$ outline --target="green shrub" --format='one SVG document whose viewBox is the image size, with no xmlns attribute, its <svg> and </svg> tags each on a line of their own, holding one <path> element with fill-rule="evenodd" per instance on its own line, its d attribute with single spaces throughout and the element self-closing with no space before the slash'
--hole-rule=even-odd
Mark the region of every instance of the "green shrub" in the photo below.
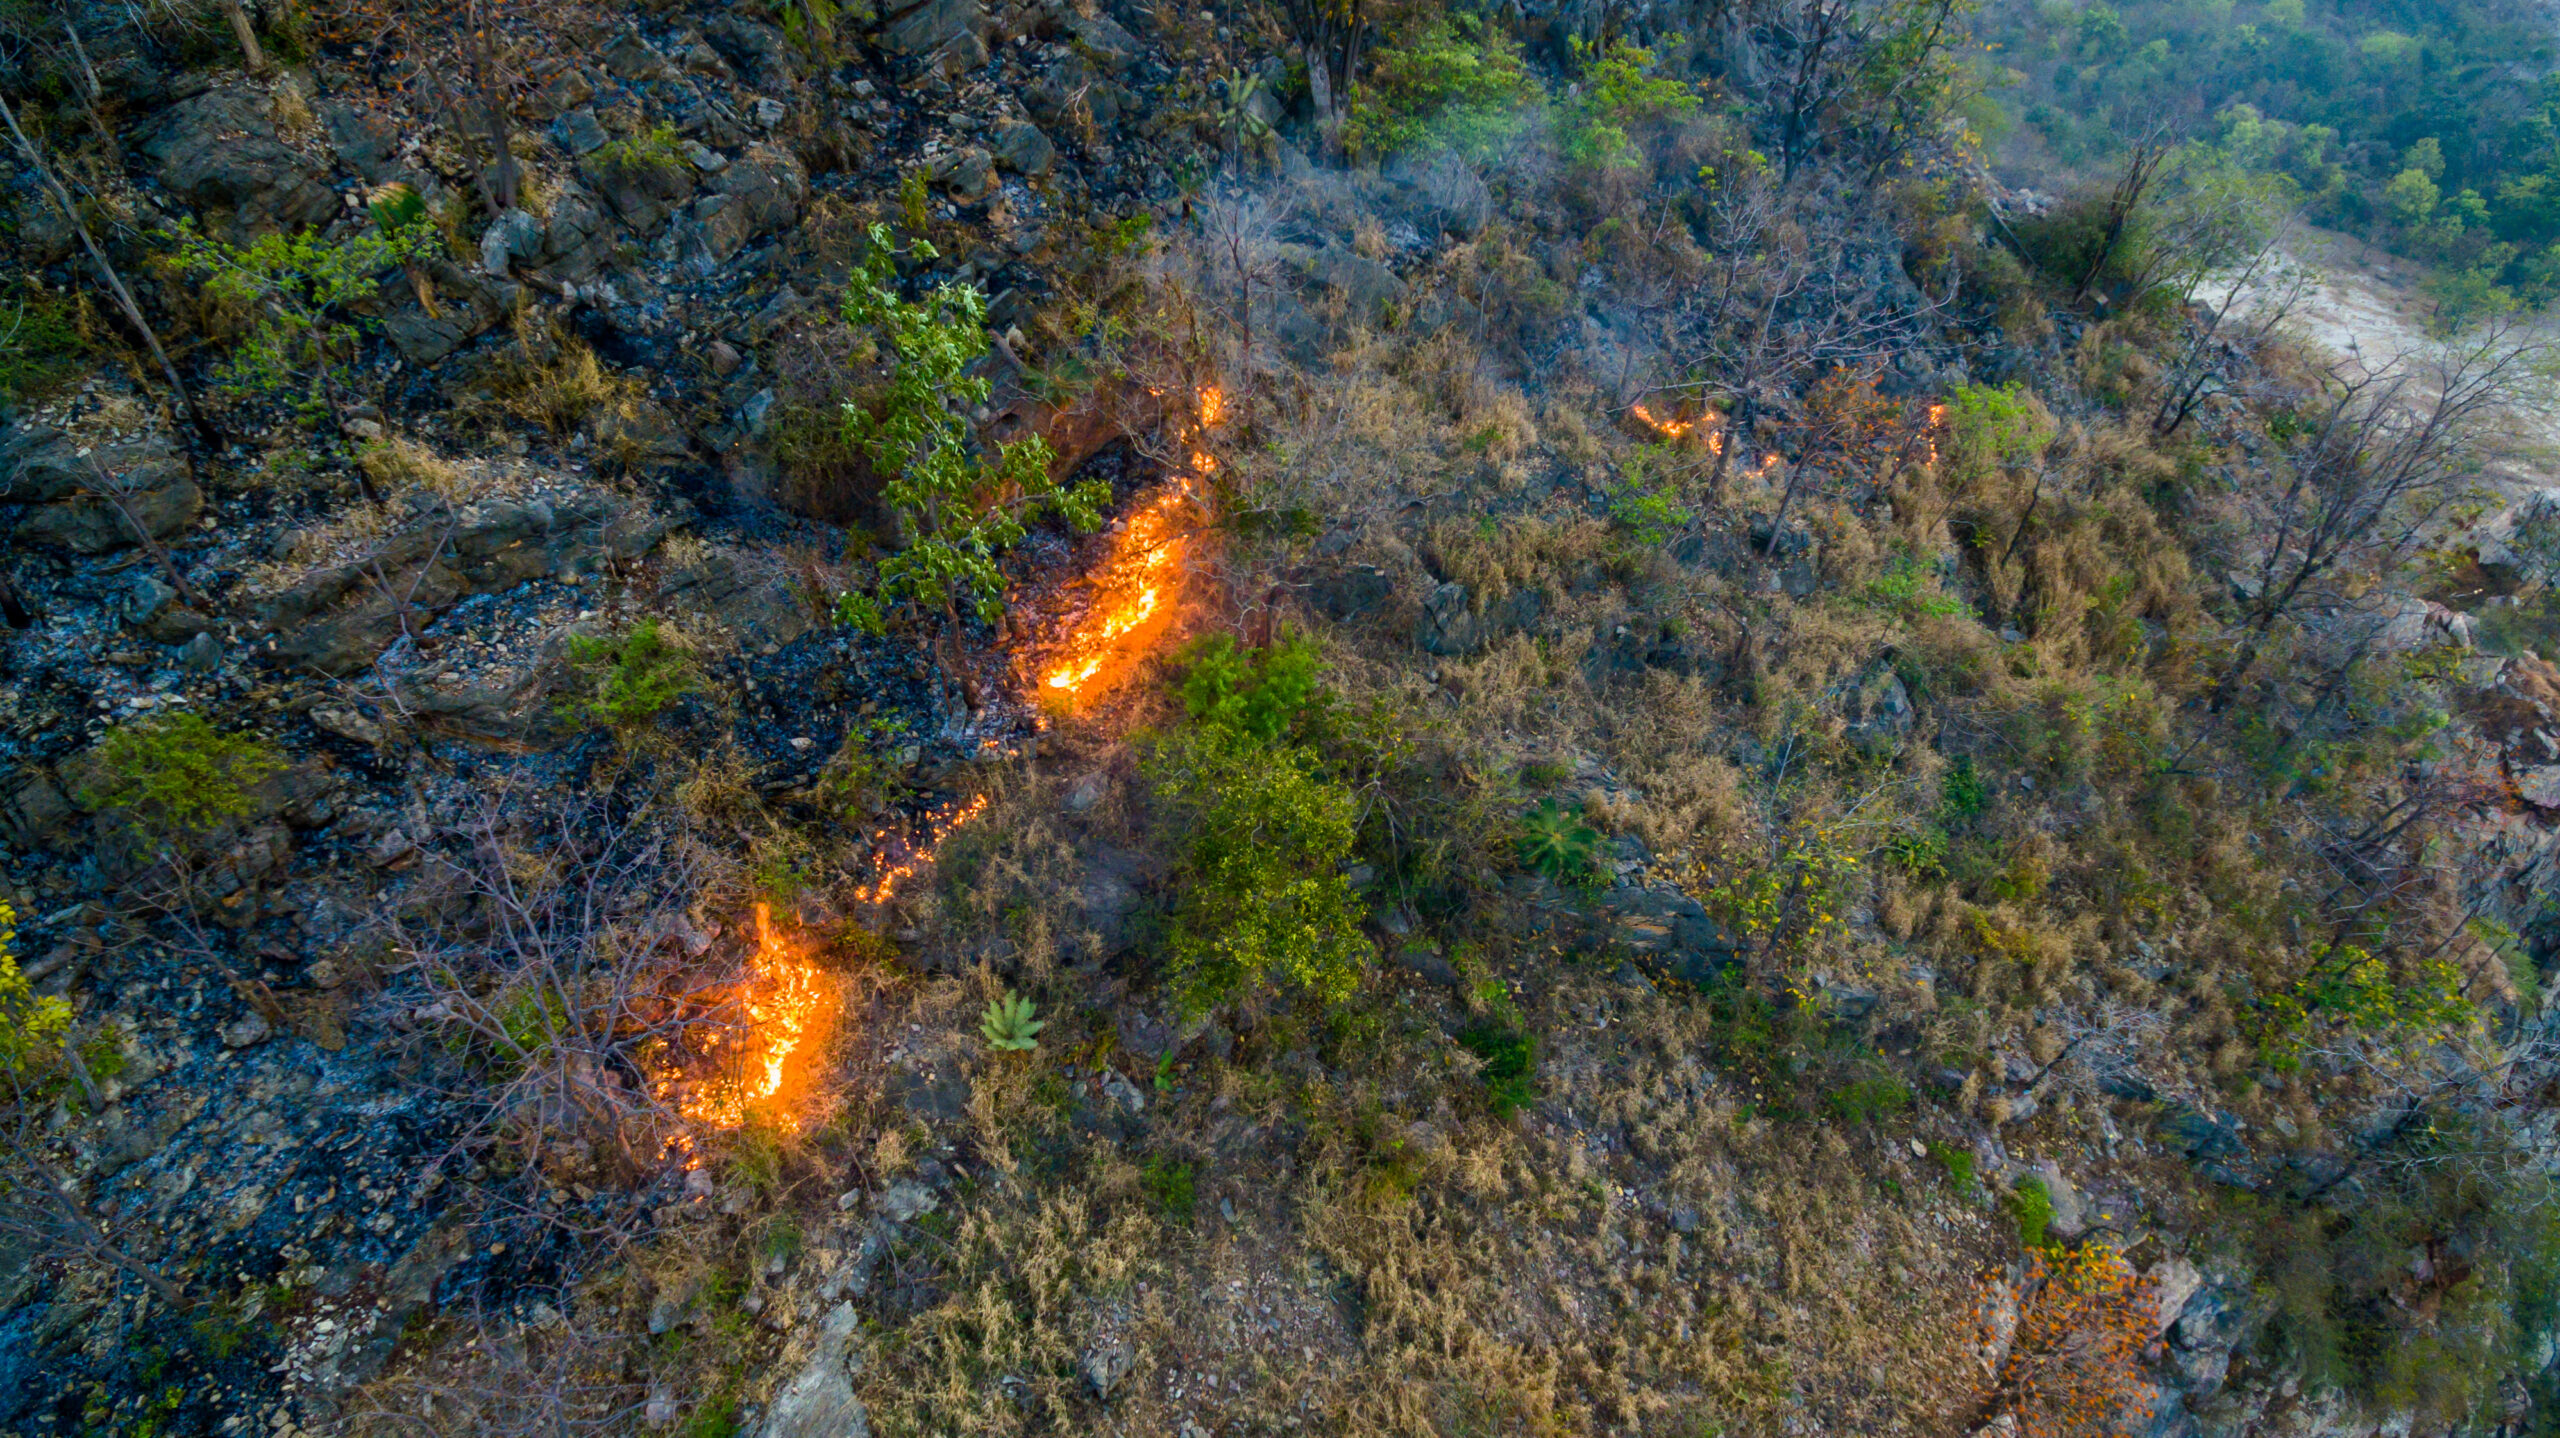
<svg viewBox="0 0 2560 1438">
<path fill-rule="evenodd" d="M 2022 1245 L 2028 1248 L 2045 1248 L 2051 1246 L 2048 1228 L 2055 1214 L 2048 1187 L 2041 1178 L 2028 1174 L 2016 1180 L 2007 1199 L 2007 1205 Z"/>
<path fill-rule="evenodd" d="M 1497 1119 L 1508 1119 L 1535 1100 L 1536 1037 L 1508 1024 L 1490 1023 L 1471 1027 L 1459 1034 L 1460 1045 L 1483 1062 L 1478 1075 L 1484 1085 L 1489 1106 Z"/>
<path fill-rule="evenodd" d="M 592 161 L 599 172 L 610 176 L 629 178 L 651 173 L 668 173 L 686 166 L 680 135 L 673 125 L 662 123 L 649 130 L 608 142 L 593 152 Z"/>
<path fill-rule="evenodd" d="M 1975 1192 L 1977 1185 L 1974 1154 L 1967 1149 L 1933 1141 L 1928 1146 L 1929 1156 L 1941 1165 L 1947 1176 L 1949 1183 L 1960 1195 L 1969 1196 Z"/>
<path fill-rule="evenodd" d="M 1944 457 L 1959 473 L 2022 463 L 2052 440 L 2054 423 L 2020 383 L 1999 387 L 1969 384 L 1958 385 L 1945 396 L 1947 440 Z"/>
<path fill-rule="evenodd" d="M 136 837 L 153 846 L 201 836 L 222 823 L 253 812 L 250 788 L 287 766 L 280 752 L 262 739 L 221 733 L 198 714 L 183 712 L 155 716 L 110 730 L 94 752 L 92 777 L 75 796 L 86 809 L 111 810 Z"/>
<path fill-rule="evenodd" d="M 583 693 L 563 705 L 563 712 L 575 721 L 625 729 L 644 725 L 700 685 L 689 651 L 655 619 L 643 619 L 617 637 L 573 635 L 566 644 L 569 663 L 580 679 Z"/>
<path fill-rule="evenodd" d="M 17 963 L 14 951 L 16 914 L 11 905 L 0 900 L 0 1071 L 10 1080 L 21 1084 L 50 1068 L 60 1055 L 73 1013 L 65 999 L 36 994 Z"/>
<path fill-rule="evenodd" d="M 1196 1208 L 1196 1181 L 1193 1166 L 1187 1162 L 1156 1156 L 1149 1159 L 1142 1172 L 1142 1182 L 1147 1196 L 1160 1213 L 1174 1222 L 1187 1224 L 1193 1219 Z"/>
<path fill-rule="evenodd" d="M 1369 75 L 1356 93 L 1343 141 L 1352 154 L 1374 160 L 1411 150 L 1444 147 L 1472 160 L 1484 159 L 1519 137 L 1543 100 L 1543 92 L 1506 32 L 1464 14 L 1434 17 L 1404 43 L 1379 48 Z"/>
<path fill-rule="evenodd" d="M 1517 849 L 1522 864 L 1560 883 L 1583 885 L 1596 883 L 1600 875 L 1599 857 L 1604 836 L 1587 821 L 1582 805 L 1567 807 L 1547 798 L 1523 815 Z"/>
<path fill-rule="evenodd" d="M 1188 646 L 1180 659 L 1189 666 L 1180 686 L 1187 713 L 1197 723 L 1275 743 L 1294 731 L 1300 719 L 1320 697 L 1320 658 L 1314 641 L 1294 636 L 1262 650 L 1247 650 L 1227 635 L 1208 635 Z"/>
<path fill-rule="evenodd" d="M 176 249 L 169 262 L 178 275 L 199 279 L 209 296 L 231 303 L 255 318 L 216 373 L 223 386 L 240 393 L 299 397 L 304 412 L 343 418 L 343 397 L 362 324 L 354 308 L 378 293 L 385 273 L 432 253 L 439 240 L 432 225 L 421 223 L 353 230 L 334 240 L 316 231 L 264 234 L 245 246 L 206 236 L 187 218 L 172 236 Z"/>
<path fill-rule="evenodd" d="M 1325 776 L 1314 753 L 1296 746 L 1268 744 L 1241 732 L 1208 727 L 1190 729 L 1160 744 L 1148 761 L 1157 792 L 1171 803 L 1185 830 L 1184 888 L 1171 916 L 1171 976 L 1187 1004 L 1197 1012 L 1239 994 L 1249 985 L 1291 985 L 1329 1004 L 1346 999 L 1356 988 L 1370 948 L 1360 929 L 1361 911 L 1342 869 L 1354 846 L 1357 804 L 1349 789 Z"/>
<path fill-rule="evenodd" d="M 1898 1114 L 1908 1109 L 1914 1098 L 1909 1086 L 1889 1076 L 1872 1076 L 1856 1080 L 1825 1095 L 1824 1105 L 1834 1118 L 1843 1122 L 1862 1124 Z"/>
<path fill-rule="evenodd" d="M 76 376 L 84 366 L 89 347 L 78 326 L 74 302 L 52 291 L 40 288 L 29 280 L 16 297 L 0 307 L 0 401 L 38 395 Z"/>
</svg>

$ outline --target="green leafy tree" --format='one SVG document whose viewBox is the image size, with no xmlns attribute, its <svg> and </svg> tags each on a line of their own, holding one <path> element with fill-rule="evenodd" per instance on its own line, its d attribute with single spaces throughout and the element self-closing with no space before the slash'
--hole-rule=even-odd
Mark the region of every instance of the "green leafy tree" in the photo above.
<svg viewBox="0 0 2560 1438">
<path fill-rule="evenodd" d="M 1630 131 L 1639 126 L 1658 124 L 1696 111 L 1702 102 L 1691 85 L 1651 73 L 1657 60 L 1654 50 L 1627 44 L 1585 49 L 1576 43 L 1585 65 L 1579 92 L 1566 109 L 1562 137 L 1565 153 L 1574 163 L 1607 168 L 1627 168 L 1642 162 Z M 1683 37 L 1666 37 L 1666 47 L 1677 48 Z"/>
<path fill-rule="evenodd" d="M 1349 788 L 1324 776 L 1317 756 L 1301 746 L 1268 744 L 1241 730 L 1206 726 L 1190 728 L 1161 745 L 1151 761 L 1158 794 L 1174 805 L 1188 829 L 1187 882 L 1171 924 L 1172 976 L 1187 1005 L 1201 1011 L 1255 986 L 1291 986 L 1329 1004 L 1348 998 L 1356 988 L 1370 945 L 1359 929 L 1362 914 L 1342 868 L 1354 847 L 1358 805 Z"/>
<path fill-rule="evenodd" d="M 1263 650 L 1249 650 L 1227 635 L 1210 635 L 1192 644 L 1182 657 L 1190 666 L 1180 686 L 1187 712 L 1197 722 L 1274 743 L 1287 736 L 1320 695 L 1320 657 L 1314 641 L 1295 636 Z"/>
<path fill-rule="evenodd" d="M 1543 102 L 1543 93 L 1512 39 L 1500 29 L 1463 15 L 1433 19 L 1408 41 L 1378 51 L 1372 70 L 1357 92 L 1344 134 L 1345 147 L 1356 156 L 1377 159 L 1437 145 L 1475 161 L 1487 158 L 1517 139 Z"/>
<path fill-rule="evenodd" d="M 208 295 L 243 306 L 253 318 L 219 372 L 223 384 L 239 393 L 299 395 L 305 410 L 345 420 L 344 387 L 362 329 L 352 307 L 377 293 L 385 273 L 406 267 L 426 255 L 437 241 L 432 225 L 416 222 L 385 225 L 378 214 L 376 225 L 330 240 L 317 231 L 265 234 L 244 246 L 208 236 L 183 219 L 171 263 L 176 272 L 201 281 Z"/>
<path fill-rule="evenodd" d="M 111 812 L 144 844 L 159 847 L 201 836 L 219 825 L 253 812 L 252 787 L 285 767 L 284 757 L 269 743 L 253 737 L 222 733 L 196 713 L 162 714 L 110 730 L 93 754 L 91 779 L 75 795 L 84 807 Z"/>
<path fill-rule="evenodd" d="M 16 913 L 8 903 L 0 900 L 0 1067 L 12 1080 L 22 1082 L 58 1062 L 73 1014 L 66 999 L 36 994 L 17 963 L 14 949 Z"/>
<path fill-rule="evenodd" d="M 865 453 L 883 483 L 882 496 L 906 543 L 880 564 L 874 594 L 848 593 L 838 602 L 839 619 L 875 631 L 883 622 L 883 602 L 905 601 L 940 618 L 945 650 L 955 643 L 963 607 L 990 623 L 1000 615 L 1006 584 L 998 559 L 1024 536 L 1030 521 L 1053 512 L 1082 530 L 1096 527 L 1110 490 L 1100 479 L 1065 487 L 1049 475 L 1054 452 L 1037 436 L 995 446 L 992 453 L 974 448 L 966 412 L 989 398 L 991 381 L 970 369 L 987 351 L 985 295 L 972 284 L 942 284 L 917 301 L 905 298 L 897 288 L 897 252 L 886 225 L 872 226 L 868 254 L 850 282 L 841 309 L 848 323 L 878 332 L 893 363 L 889 383 L 877 406 L 843 405 L 845 436 Z M 907 252 L 925 260 L 937 256 L 931 244 L 918 239 Z"/>
</svg>

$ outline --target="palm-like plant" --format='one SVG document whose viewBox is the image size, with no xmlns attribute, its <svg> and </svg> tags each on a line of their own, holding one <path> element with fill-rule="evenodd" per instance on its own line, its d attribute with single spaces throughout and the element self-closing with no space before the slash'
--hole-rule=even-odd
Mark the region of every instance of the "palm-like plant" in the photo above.
<svg viewBox="0 0 2560 1438">
<path fill-rule="evenodd" d="M 1009 990 L 1003 996 L 990 1002 L 982 1015 L 980 1031 L 991 1049 L 1008 1052 L 1028 1051 L 1036 1048 L 1038 1033 L 1048 1025 L 1034 1017 L 1036 1009 L 1032 1000 Z"/>
<path fill-rule="evenodd" d="M 1603 835 L 1588 822 L 1580 805 L 1569 807 L 1547 798 L 1524 815 L 1517 849 L 1523 864 L 1559 882 L 1585 883 L 1597 876 L 1599 851 Z"/>
</svg>

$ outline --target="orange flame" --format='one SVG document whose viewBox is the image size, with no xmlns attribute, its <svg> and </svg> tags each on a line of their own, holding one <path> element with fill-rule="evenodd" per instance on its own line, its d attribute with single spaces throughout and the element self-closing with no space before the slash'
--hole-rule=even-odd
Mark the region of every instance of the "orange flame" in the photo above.
<svg viewBox="0 0 2560 1438">
<path fill-rule="evenodd" d="M 681 1092 L 679 1075 L 671 1073 L 658 1079 L 660 1097 L 677 1099 L 677 1111 L 687 1120 L 710 1128 L 733 1129 L 743 1124 L 752 1110 L 770 1107 L 772 1120 L 787 1130 L 796 1130 L 800 1120 L 788 1098 L 806 1084 L 810 1063 L 830 1026 L 833 987 L 826 974 L 800 956 L 774 929 L 767 902 L 753 906 L 759 942 L 743 992 L 748 1025 L 731 1052 L 731 1071 Z"/>
<path fill-rule="evenodd" d="M 1696 430 L 1709 455 L 1721 455 L 1726 441 L 1719 418 L 1711 414 L 1693 419 L 1668 418 L 1657 416 L 1642 402 L 1630 406 L 1630 412 L 1641 423 L 1666 440 L 1675 441 Z"/>
<path fill-rule="evenodd" d="M 1062 647 L 1062 654 L 1044 676 L 1042 686 L 1054 696 L 1072 700 L 1161 619 L 1169 617 L 1167 602 L 1180 578 L 1179 563 L 1185 553 L 1184 523 L 1196 500 L 1195 480 L 1215 471 L 1215 458 L 1192 446 L 1189 472 L 1172 476 L 1154 497 L 1123 520 L 1108 560 L 1096 571 L 1094 604 Z M 1186 443 L 1224 419 L 1227 404 L 1221 390 L 1213 387 L 1202 390 Z"/>
</svg>

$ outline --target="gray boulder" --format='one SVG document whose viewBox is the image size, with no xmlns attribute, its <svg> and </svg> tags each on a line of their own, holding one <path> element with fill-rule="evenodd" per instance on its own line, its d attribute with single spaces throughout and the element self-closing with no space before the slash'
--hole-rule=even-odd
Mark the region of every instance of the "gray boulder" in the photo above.
<svg viewBox="0 0 2560 1438">
<path fill-rule="evenodd" d="M 19 541 L 97 555 L 137 544 L 132 524 L 138 522 L 155 538 L 168 538 L 189 528 L 201 514 L 203 498 L 175 447 L 157 435 L 120 444 L 98 446 L 83 456 L 80 443 L 56 428 L 38 426 L 16 431 L 0 444 L 0 503 L 28 504 L 13 533 Z M 125 502 L 132 518 L 92 492 L 99 481 L 92 460 L 129 487 Z"/>
<path fill-rule="evenodd" d="M 1609 890 L 1600 900 L 1600 913 L 1609 924 L 1608 938 L 1641 959 L 1649 961 L 1682 982 L 1704 987 L 1740 965 L 1743 957 L 1731 938 L 1697 901 L 1675 890 L 1628 887 Z"/>
<path fill-rule="evenodd" d="M 381 320 L 385 338 L 412 364 L 432 364 L 442 360 L 513 313 L 524 295 L 520 284 L 463 268 L 437 255 L 424 262 L 437 307 L 431 315 L 408 284 L 396 280 L 381 291 L 380 301 L 385 307 Z"/>
<path fill-rule="evenodd" d="M 174 105 L 145 126 L 138 148 L 163 186 L 193 207 L 232 212 L 238 229 L 249 232 L 320 225 L 337 215 L 340 203 L 324 168 L 280 141 L 265 97 L 253 91 L 220 89 Z"/>
<path fill-rule="evenodd" d="M 879 34 L 880 47 L 895 54 L 912 57 L 934 56 L 939 67 L 965 69 L 984 64 L 989 55 L 983 39 L 990 25 L 980 0 L 926 0 L 891 11 Z"/>
<path fill-rule="evenodd" d="M 868 1411 L 855 1395 L 846 1363 L 840 1355 L 822 1352 L 801 1369 L 777 1394 L 765 1417 L 762 1438 L 869 1438 Z"/>
<path fill-rule="evenodd" d="M 1480 643 L 1483 626 L 1469 604 L 1468 591 L 1463 584 L 1453 581 L 1440 584 L 1423 602 L 1424 615 L 1415 640 L 1424 651 L 1435 655 L 1452 656 L 1471 652 Z"/>
<path fill-rule="evenodd" d="M 776 147 L 758 145 L 742 159 L 723 168 L 710 184 L 710 193 L 694 203 L 678 231 L 679 252 L 698 275 L 708 278 L 756 237 L 788 227 L 795 220 L 810 191 L 806 171 L 794 157 Z"/>
<path fill-rule="evenodd" d="M 992 157 L 987 150 L 973 145 L 940 153 L 931 163 L 932 178 L 957 199 L 965 203 L 973 203 L 983 198 L 995 187 L 996 179 Z"/>
<path fill-rule="evenodd" d="M 1082 52 L 1091 56 L 1115 74 L 1127 71 L 1139 59 L 1142 49 L 1141 42 L 1122 26 L 1103 14 L 1086 15 L 1070 13 L 1062 25 L 1072 43 Z"/>
<path fill-rule="evenodd" d="M 1008 120 L 998 124 L 991 134 L 991 153 L 996 164 L 1007 170 L 1028 176 L 1046 175 L 1053 168 L 1055 153 L 1054 145 L 1036 125 L 1024 121 Z"/>
</svg>

